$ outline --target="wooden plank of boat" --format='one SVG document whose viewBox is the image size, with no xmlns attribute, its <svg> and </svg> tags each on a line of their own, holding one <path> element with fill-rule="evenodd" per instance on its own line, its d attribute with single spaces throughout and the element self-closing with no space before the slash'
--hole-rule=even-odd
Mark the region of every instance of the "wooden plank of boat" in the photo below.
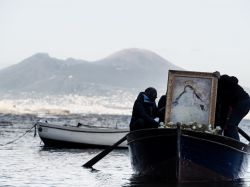
<svg viewBox="0 0 250 187">
<path fill-rule="evenodd" d="M 111 145 L 122 137 L 126 135 L 129 131 L 127 129 L 123 129 L 101 128 L 89 128 L 83 127 L 85 128 L 70 126 L 63 126 L 46 123 L 41 122 L 37 122 L 38 132 L 39 135 L 45 146 L 60 147 L 66 147 L 71 148 L 76 147 L 80 148 L 99 147 L 106 147 Z M 124 142 L 118 147 L 121 148 L 126 148 L 128 143 Z"/>
<path fill-rule="evenodd" d="M 130 152 L 132 166 L 136 174 L 141 175 L 159 177 L 166 180 L 172 180 L 180 182 L 199 181 L 222 181 L 235 180 L 241 178 L 244 173 L 246 172 L 249 153 L 249 149 L 248 145 L 236 140 L 224 136 L 189 130 L 182 130 L 178 128 L 165 128 L 163 129 L 147 129 L 130 132 L 127 137 L 129 150 Z"/>
</svg>

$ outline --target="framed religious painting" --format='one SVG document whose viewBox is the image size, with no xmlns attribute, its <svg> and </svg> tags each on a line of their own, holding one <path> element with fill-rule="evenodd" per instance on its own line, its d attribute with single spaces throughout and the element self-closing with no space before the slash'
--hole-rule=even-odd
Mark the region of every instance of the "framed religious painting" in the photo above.
<svg viewBox="0 0 250 187">
<path fill-rule="evenodd" d="M 167 90 L 166 105 L 165 122 L 167 123 L 171 122 L 176 123 L 178 122 L 187 124 L 190 123 L 209 124 L 214 125 L 215 117 L 216 100 L 217 92 L 217 86 L 218 80 L 216 76 L 212 73 L 204 72 L 180 71 L 174 70 L 169 70 Z"/>
</svg>

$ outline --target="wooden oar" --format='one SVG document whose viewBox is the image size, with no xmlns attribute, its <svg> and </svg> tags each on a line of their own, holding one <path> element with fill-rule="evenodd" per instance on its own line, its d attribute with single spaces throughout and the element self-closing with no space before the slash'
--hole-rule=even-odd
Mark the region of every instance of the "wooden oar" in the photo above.
<svg viewBox="0 0 250 187">
<path fill-rule="evenodd" d="M 250 136 L 244 131 L 239 127 L 238 126 L 238 131 L 244 138 L 250 142 Z"/>
<path fill-rule="evenodd" d="M 127 135 L 125 135 L 125 136 L 111 146 L 107 148 L 94 157 L 90 160 L 84 164 L 83 163 L 83 167 L 90 168 L 100 160 L 108 154 L 119 145 L 127 139 Z"/>
</svg>

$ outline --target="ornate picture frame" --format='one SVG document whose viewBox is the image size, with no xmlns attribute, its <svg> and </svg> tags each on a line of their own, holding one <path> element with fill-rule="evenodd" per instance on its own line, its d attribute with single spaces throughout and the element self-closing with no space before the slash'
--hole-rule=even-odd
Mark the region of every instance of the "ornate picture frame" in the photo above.
<svg viewBox="0 0 250 187">
<path fill-rule="evenodd" d="M 167 93 L 166 102 L 165 123 L 173 122 L 174 123 L 178 122 L 187 124 L 196 122 L 200 124 L 210 124 L 214 127 L 215 115 L 218 78 L 212 73 L 204 72 L 184 71 L 174 70 L 169 70 L 168 78 Z"/>
</svg>

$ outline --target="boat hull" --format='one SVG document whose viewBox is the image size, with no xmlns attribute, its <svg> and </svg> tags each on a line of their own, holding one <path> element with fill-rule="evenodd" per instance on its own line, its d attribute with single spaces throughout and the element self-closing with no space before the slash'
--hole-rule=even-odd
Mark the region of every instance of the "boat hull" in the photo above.
<svg viewBox="0 0 250 187">
<path fill-rule="evenodd" d="M 45 146 L 50 147 L 76 148 L 104 148 L 112 145 L 127 134 L 129 130 L 123 130 L 103 128 L 84 128 L 68 126 L 63 126 L 55 125 L 47 123 L 38 122 L 37 125 L 39 135 Z M 124 142 L 118 146 L 120 148 L 127 148 L 127 144 L 128 143 Z"/>
<path fill-rule="evenodd" d="M 134 131 L 128 134 L 128 143 L 132 166 L 136 174 L 141 175 L 159 177 L 168 180 L 172 180 L 180 182 L 199 181 L 223 181 L 234 180 L 242 178 L 247 168 L 248 154 L 249 156 L 248 146 L 245 144 L 227 137 L 205 133 L 186 130 L 181 130 L 178 128 L 172 128 L 170 129 L 147 129 L 138 131 Z"/>
</svg>

